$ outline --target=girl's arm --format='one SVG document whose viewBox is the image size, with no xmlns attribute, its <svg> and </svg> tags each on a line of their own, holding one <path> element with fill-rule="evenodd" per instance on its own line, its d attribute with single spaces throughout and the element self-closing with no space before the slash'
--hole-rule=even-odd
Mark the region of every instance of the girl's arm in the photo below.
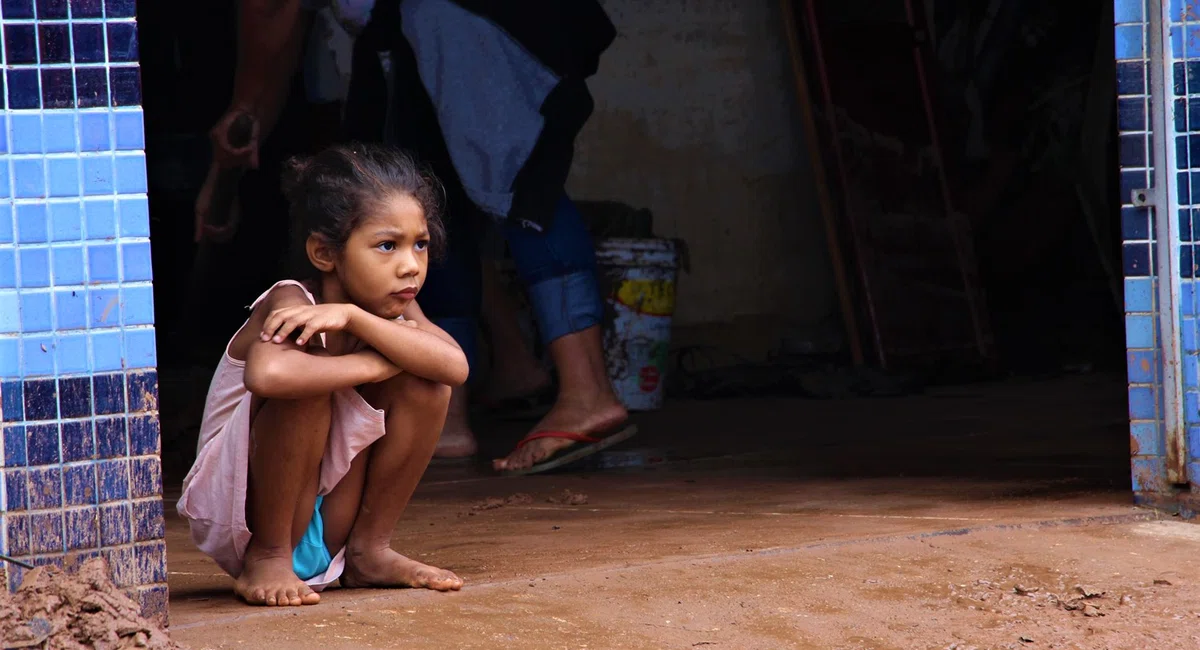
<svg viewBox="0 0 1200 650">
<path fill-rule="evenodd" d="M 414 301 L 405 312 L 405 319 L 414 325 L 406 325 L 400 322 L 383 319 L 358 308 L 354 308 L 348 324 L 347 331 L 370 346 L 403 370 L 433 381 L 451 386 L 459 386 L 465 382 L 469 373 L 469 367 L 464 353 L 457 343 L 445 332 L 426 319 Z"/>
<path fill-rule="evenodd" d="M 330 394 L 337 390 L 385 380 L 399 373 L 400 369 L 388 359 L 371 349 L 339 356 L 315 353 L 299 346 L 291 339 L 278 343 L 261 340 L 260 332 L 267 317 L 274 310 L 289 307 L 311 305 L 297 287 L 283 287 L 273 292 L 255 309 L 250 321 L 230 346 L 231 357 L 246 359 L 244 382 L 247 389 L 256 396 L 271 399 L 301 399 Z M 322 351 L 317 338 L 308 344 Z"/>
</svg>

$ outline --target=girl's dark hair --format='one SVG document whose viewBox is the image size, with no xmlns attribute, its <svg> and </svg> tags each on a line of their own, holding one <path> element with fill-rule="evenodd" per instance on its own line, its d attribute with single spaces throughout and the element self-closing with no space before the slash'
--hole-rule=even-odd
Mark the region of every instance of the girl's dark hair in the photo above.
<svg viewBox="0 0 1200 650">
<path fill-rule="evenodd" d="M 410 155 L 396 148 L 372 144 L 351 143 L 330 147 L 310 157 L 295 157 L 286 162 L 283 177 L 283 192 L 289 204 L 289 212 L 299 243 L 316 234 L 338 248 L 343 247 L 351 233 L 367 215 L 370 208 L 380 205 L 397 193 L 412 197 L 423 210 L 430 236 L 429 249 L 431 258 L 438 259 L 445 251 L 446 233 L 442 217 L 443 189 L 439 181 Z"/>
</svg>

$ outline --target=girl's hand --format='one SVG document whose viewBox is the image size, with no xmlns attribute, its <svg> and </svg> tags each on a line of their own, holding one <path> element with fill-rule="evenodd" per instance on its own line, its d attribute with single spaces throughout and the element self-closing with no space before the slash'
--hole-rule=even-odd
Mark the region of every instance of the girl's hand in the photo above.
<svg viewBox="0 0 1200 650">
<path fill-rule="evenodd" d="M 315 336 L 321 333 L 346 330 L 354 317 L 356 307 L 351 304 L 337 304 L 301 305 L 274 310 L 267 317 L 260 338 L 265 342 L 282 343 L 298 331 L 295 345 L 304 346 Z"/>
</svg>

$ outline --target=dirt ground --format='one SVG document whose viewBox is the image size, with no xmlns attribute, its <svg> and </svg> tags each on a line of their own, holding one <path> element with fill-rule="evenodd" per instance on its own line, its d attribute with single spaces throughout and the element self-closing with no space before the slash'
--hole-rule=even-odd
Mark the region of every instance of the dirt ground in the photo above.
<svg viewBox="0 0 1200 650">
<path fill-rule="evenodd" d="M 996 388 L 909 400 L 875 400 L 846 410 L 847 403 L 758 401 L 689 404 L 643 420 L 642 446 L 693 450 L 686 460 L 641 470 L 502 479 L 466 468 L 432 468 L 394 539 L 393 546 L 424 561 L 453 569 L 468 581 L 456 595 L 409 591 L 327 591 L 320 606 L 274 612 L 243 607 L 229 597 L 230 580 L 191 547 L 182 521 L 168 517 L 172 638 L 194 650 L 224 648 L 779 648 L 819 649 L 1195 648 L 1200 640 L 1200 527 L 1132 506 L 1128 483 L 1128 436 L 1119 379 Z"/>
</svg>

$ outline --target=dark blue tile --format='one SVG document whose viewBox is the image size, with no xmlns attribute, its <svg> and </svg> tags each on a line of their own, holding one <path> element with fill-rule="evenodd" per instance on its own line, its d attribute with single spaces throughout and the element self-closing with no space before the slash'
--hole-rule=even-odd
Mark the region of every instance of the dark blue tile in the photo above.
<svg viewBox="0 0 1200 650">
<path fill-rule="evenodd" d="M 128 377 L 129 411 L 135 412 L 158 411 L 158 398 L 157 375 L 155 371 L 145 371 L 141 372 L 131 372 Z"/>
<path fill-rule="evenodd" d="M 31 19 L 35 17 L 33 0 L 3 0 L 0 3 L 0 13 L 6 19 Z"/>
<path fill-rule="evenodd" d="M 137 568 L 134 547 L 130 546 L 107 550 L 107 557 L 113 582 L 119 587 L 126 588 L 137 586 Z M 102 538 L 103 536 L 103 519 L 102 521 Z"/>
<path fill-rule="evenodd" d="M 8 24 L 3 27 L 6 60 L 8 65 L 31 64 L 37 63 L 36 29 L 34 25 L 26 24 Z"/>
<path fill-rule="evenodd" d="M 1184 133 L 1188 131 L 1188 123 L 1187 98 L 1177 98 L 1174 102 L 1175 109 L 1173 115 L 1175 132 L 1179 133 Z M 1129 130 L 1122 127 L 1124 116 L 1121 115 L 1121 102 L 1130 101 L 1125 99 L 1120 99 L 1118 105 L 1118 130 Z M 1141 100 L 1131 100 L 1135 101 Z"/>
<path fill-rule="evenodd" d="M 1180 241 L 1189 242 L 1193 241 L 1193 210 L 1185 209 L 1178 210 L 1179 230 Z"/>
<path fill-rule="evenodd" d="M 1148 186 L 1146 173 L 1142 171 L 1123 171 L 1120 176 L 1120 200 L 1122 204 L 1127 204 L 1131 201 L 1132 191 L 1139 189 L 1146 189 Z"/>
<path fill-rule="evenodd" d="M 1119 137 L 1120 148 L 1119 152 L 1121 165 L 1127 167 L 1146 167 L 1147 155 L 1147 138 L 1143 135 L 1137 134 L 1135 135 L 1123 135 Z M 1186 147 L 1178 147 L 1177 150 L 1181 150 L 1184 157 L 1184 163 L 1180 168 L 1186 168 Z"/>
<path fill-rule="evenodd" d="M 63 470 L 63 487 L 65 503 L 68 506 L 74 506 L 89 505 L 97 503 L 97 490 L 95 466 L 91 464 L 65 466 Z"/>
<path fill-rule="evenodd" d="M 110 373 L 108 374 L 98 374 L 93 377 L 93 387 L 95 406 L 96 415 L 111 414 L 125 413 L 125 390 L 124 375 L 120 373 Z"/>
<path fill-rule="evenodd" d="M 1172 67 L 1173 85 L 1176 95 L 1187 95 L 1187 72 L 1183 62 L 1175 62 Z M 1118 65 L 1118 94 L 1127 94 L 1121 91 L 1120 67 Z M 1141 92 L 1129 94 L 1146 94 L 1145 89 Z M 1148 78 L 1147 74 L 1144 78 Z"/>
<path fill-rule="evenodd" d="M 73 18 L 99 18 L 103 16 L 103 8 L 101 0 L 70 0 L 71 14 Z"/>
<path fill-rule="evenodd" d="M 162 493 L 161 463 L 157 457 L 153 458 L 139 458 L 131 461 L 131 497 L 138 498 L 160 497 Z"/>
<path fill-rule="evenodd" d="M 39 20 L 50 19 L 66 19 L 68 16 L 68 4 L 67 0 L 37 0 L 37 16 Z"/>
<path fill-rule="evenodd" d="M 1122 98 L 1118 100 L 1118 128 L 1122 131 L 1147 131 L 1146 125 L 1145 104 L 1144 100 L 1140 98 Z"/>
<path fill-rule="evenodd" d="M 40 108 L 41 95 L 39 85 L 39 77 L 37 69 L 31 68 L 8 69 L 6 73 L 6 85 L 8 96 L 8 109 L 35 109 Z"/>
<path fill-rule="evenodd" d="M 97 454 L 99 458 L 120 458 L 128 456 L 126 421 L 124 417 L 106 418 L 95 419 L 95 431 Z"/>
<path fill-rule="evenodd" d="M 103 67 L 93 68 L 86 68 L 80 67 L 75 69 L 78 103 L 79 108 L 105 107 L 109 105 L 109 91 L 106 71 Z"/>
<path fill-rule="evenodd" d="M 1184 135 L 1176 136 L 1176 146 L 1175 150 L 1176 160 L 1176 165 L 1178 169 L 1188 169 L 1189 165 L 1188 136 Z M 1140 164 L 1136 165 L 1132 162 L 1125 162 L 1125 156 L 1127 155 L 1125 151 L 1126 144 L 1123 135 L 1120 144 L 1120 165 L 1124 167 L 1142 167 L 1146 166 L 1144 161 Z"/>
<path fill-rule="evenodd" d="M 61 510 L 50 513 L 29 514 L 30 536 L 30 548 L 33 554 L 48 554 L 53 553 L 60 554 L 64 552 L 63 525 Z"/>
<path fill-rule="evenodd" d="M 169 593 L 169 586 L 161 585 L 150 588 L 140 590 L 138 594 L 138 603 L 142 612 L 163 612 L 168 611 Z"/>
<path fill-rule="evenodd" d="M 63 462 L 75 462 L 94 459 L 96 455 L 92 424 L 91 420 L 66 421 L 61 424 L 61 434 Z"/>
<path fill-rule="evenodd" d="M 21 467 L 27 465 L 26 440 L 26 434 L 25 427 L 21 425 L 5 425 L 3 429 L 4 443 L 4 467 Z"/>
<path fill-rule="evenodd" d="M 100 503 L 129 500 L 128 465 L 127 460 L 116 460 L 114 461 L 101 461 L 96 464 Z"/>
<path fill-rule="evenodd" d="M 64 23 L 39 24 L 38 30 L 40 45 L 39 56 L 42 63 L 69 63 L 71 59 L 71 37 L 68 25 Z"/>
<path fill-rule="evenodd" d="M 7 511 L 23 511 L 27 509 L 28 505 L 28 500 L 26 476 L 26 471 L 17 469 L 7 469 L 5 472 L 5 485 L 7 504 Z"/>
<path fill-rule="evenodd" d="M 57 68 L 53 69 L 43 69 L 41 73 L 42 87 L 42 101 L 44 109 L 62 109 L 75 107 L 75 92 L 73 75 L 71 70 L 66 68 Z"/>
<path fill-rule="evenodd" d="M 23 394 L 23 381 L 14 381 L 0 382 L 0 415 L 5 422 L 15 422 L 24 421 Z"/>
<path fill-rule="evenodd" d="M 86 417 L 92 415 L 92 403 L 91 380 L 88 376 L 59 379 L 59 399 L 60 417 L 64 419 Z"/>
<path fill-rule="evenodd" d="M 108 54 L 110 62 L 138 62 L 138 43 L 136 27 L 133 23 L 109 23 L 106 28 L 108 35 Z"/>
<path fill-rule="evenodd" d="M 141 104 L 139 69 L 133 66 L 121 67 L 113 66 L 111 70 L 110 79 L 112 102 L 112 106 L 137 106 Z"/>
<path fill-rule="evenodd" d="M 1152 275 L 1152 270 L 1150 258 L 1150 244 L 1123 244 L 1123 261 L 1124 275 L 1127 277 L 1135 277 Z"/>
<path fill-rule="evenodd" d="M 104 63 L 104 47 L 103 28 L 101 24 L 78 23 L 73 26 L 74 54 L 76 63 Z"/>
<path fill-rule="evenodd" d="M 154 415 L 147 416 L 135 416 L 129 418 L 129 424 L 130 456 L 138 456 L 158 455 L 160 449 L 160 426 L 158 417 Z"/>
<path fill-rule="evenodd" d="M 130 18 L 135 16 L 136 10 L 136 4 L 135 0 L 104 0 L 105 13 L 105 17 L 110 19 L 115 18 Z"/>
<path fill-rule="evenodd" d="M 27 380 L 24 384 L 24 404 L 25 420 L 30 421 L 41 421 L 57 419 L 57 393 L 55 379 L 47 380 Z"/>
<path fill-rule="evenodd" d="M 1146 65 L 1141 62 L 1120 62 L 1116 63 L 1117 71 L 1117 81 L 1118 95 L 1145 95 L 1147 91 L 1145 81 L 1146 77 L 1145 72 Z M 1182 81 L 1183 75 L 1177 73 L 1177 81 Z M 1183 91 L 1177 94 L 1185 94 Z"/>
<path fill-rule="evenodd" d="M 104 546 L 114 546 L 132 543 L 132 524 L 131 509 L 128 503 L 101 506 L 100 519 L 101 541 Z"/>
<path fill-rule="evenodd" d="M 159 542 L 150 544 L 140 544 L 135 547 L 138 571 L 138 583 L 146 585 L 167 582 L 166 552 L 165 543 Z"/>
<path fill-rule="evenodd" d="M 30 555 L 30 519 L 28 515 L 5 516 L 7 532 L 5 548 L 8 555 L 19 557 Z"/>
<path fill-rule="evenodd" d="M 1196 269 L 1194 261 L 1194 245 L 1186 244 L 1180 246 L 1180 262 L 1179 272 L 1182 278 L 1196 278 Z"/>
<path fill-rule="evenodd" d="M 135 540 L 140 542 L 160 540 L 165 537 L 165 528 L 163 502 L 159 499 L 154 499 L 143 501 L 133 502 L 133 511 L 135 535 Z"/>
<path fill-rule="evenodd" d="M 28 470 L 28 477 L 29 492 L 28 497 L 30 510 L 39 510 L 62 509 L 62 476 L 60 467 L 49 467 Z"/>
<path fill-rule="evenodd" d="M 68 510 L 64 513 L 66 537 L 65 541 L 66 549 L 70 551 L 99 548 L 100 544 L 99 515 L 99 508 L 86 508 L 77 510 Z"/>
<path fill-rule="evenodd" d="M 27 465 L 32 466 L 56 464 L 60 462 L 59 447 L 59 432 L 57 423 L 29 425 L 26 428 L 27 452 Z"/>
</svg>

